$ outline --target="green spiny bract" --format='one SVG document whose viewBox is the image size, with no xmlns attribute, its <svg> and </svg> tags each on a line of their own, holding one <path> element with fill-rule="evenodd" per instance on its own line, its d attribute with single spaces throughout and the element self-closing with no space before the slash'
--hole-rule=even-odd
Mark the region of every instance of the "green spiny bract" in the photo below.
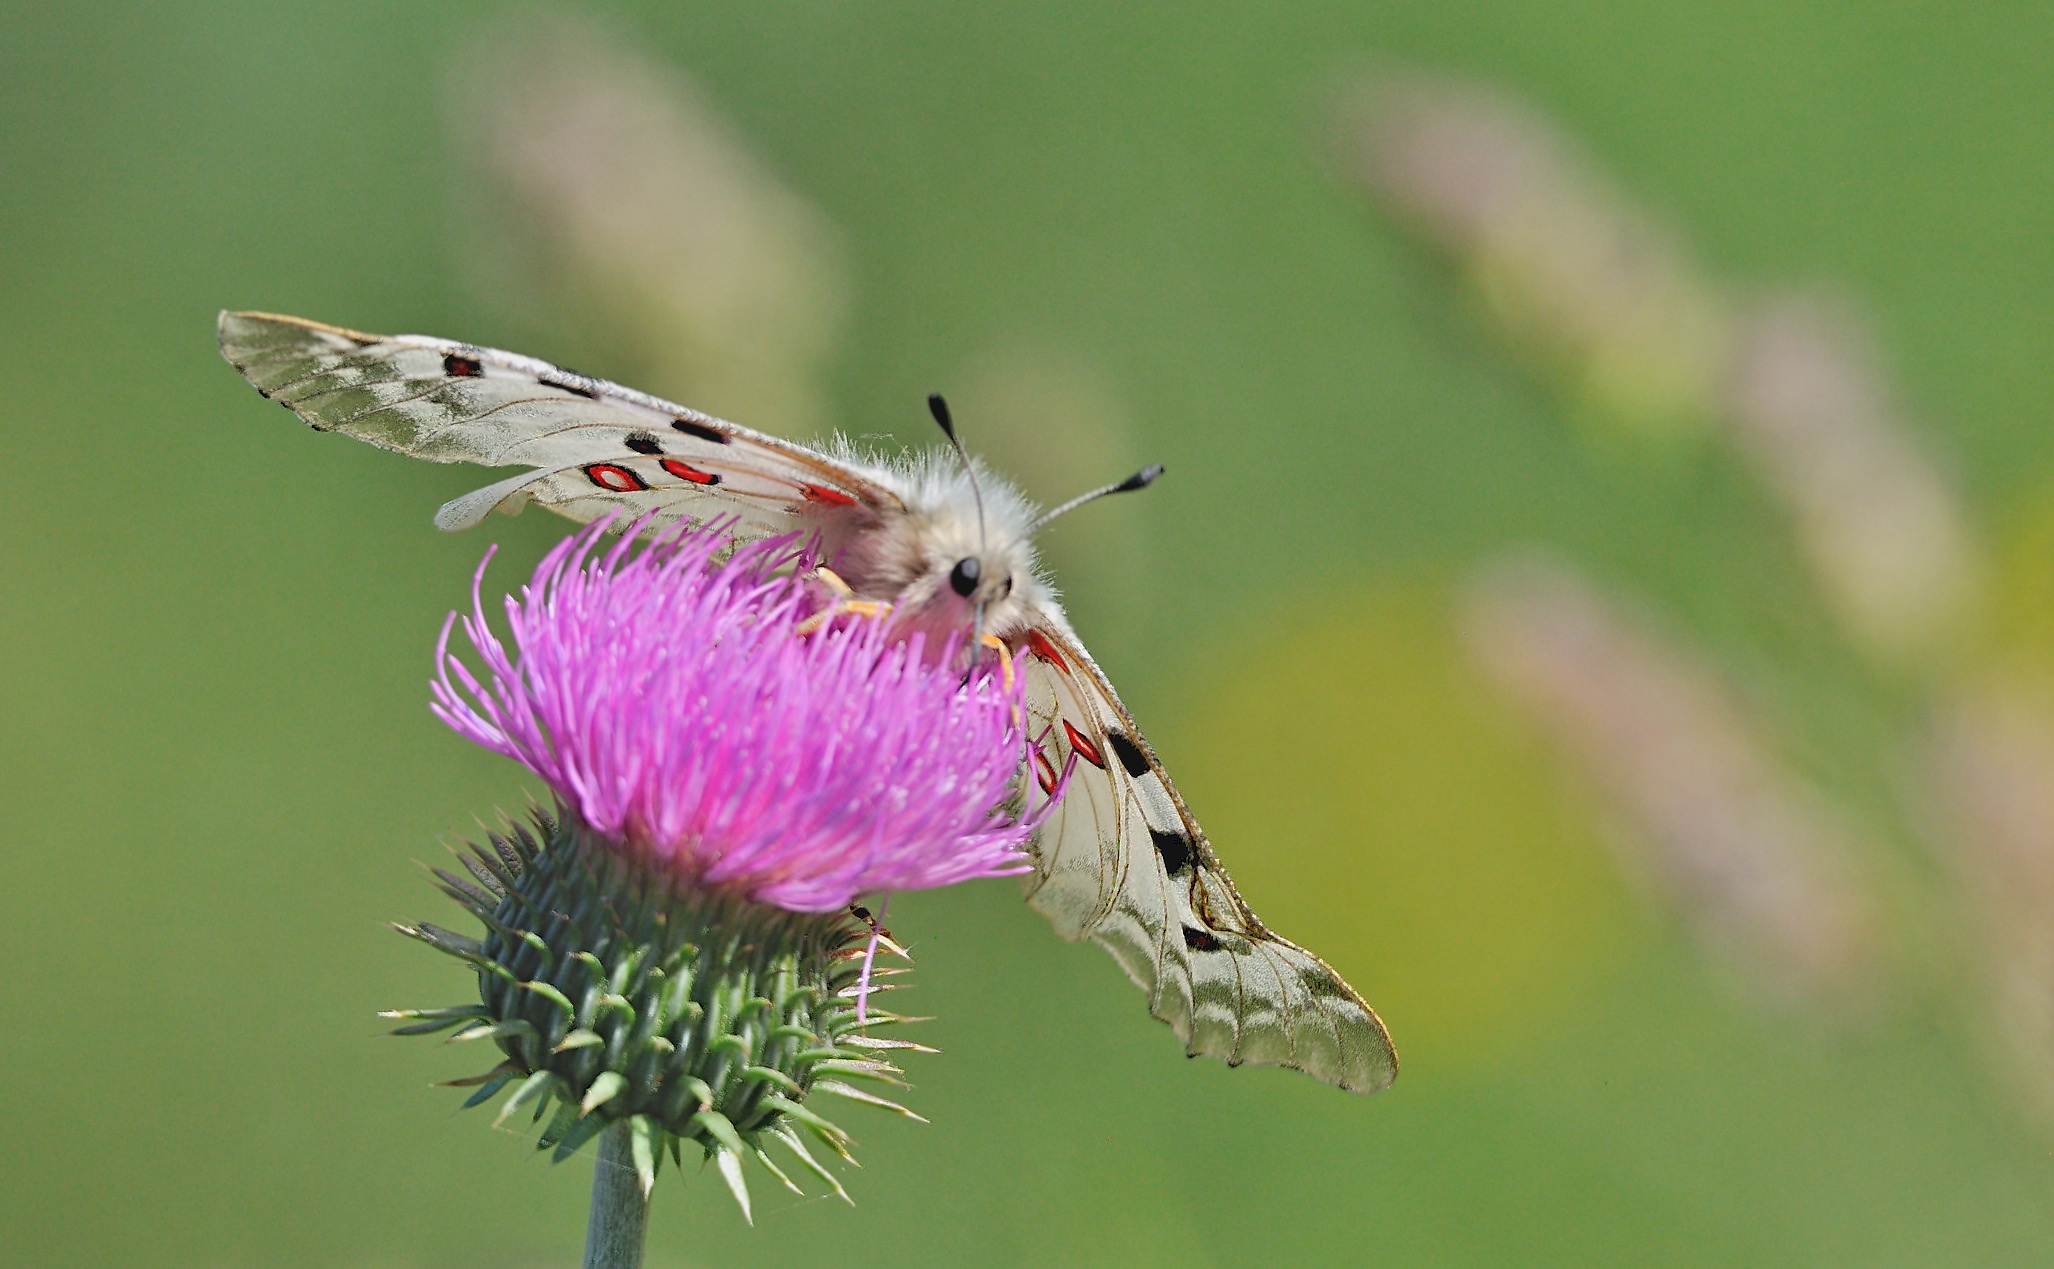
<svg viewBox="0 0 2054 1269">
<path fill-rule="evenodd" d="M 763 1149 L 772 1137 L 846 1201 L 846 1191 L 800 1142 L 800 1128 L 848 1160 L 848 1135 L 811 1108 L 812 1094 L 829 1094 L 915 1116 L 899 1104 L 849 1086 L 851 1077 L 905 1088 L 883 1051 L 924 1047 L 858 1033 L 853 998 L 870 925 L 847 912 L 799 913 L 681 886 L 655 870 L 641 868 L 561 810 L 458 853 L 468 877 L 435 868 L 441 888 L 486 925 L 482 941 L 424 923 L 394 927 L 476 967 L 481 1002 L 454 1008 L 394 1011 L 381 1016 L 409 1020 L 394 1035 L 455 1030 L 451 1041 L 493 1039 L 506 1059 L 485 1074 L 455 1083 L 479 1086 L 465 1106 L 477 1106 L 510 1088 L 498 1119 L 528 1109 L 542 1128 L 537 1146 L 564 1160 L 615 1121 L 629 1123 L 637 1169 L 646 1193 L 666 1152 L 681 1165 L 683 1143 L 692 1142 L 713 1158 L 746 1214 L 750 1205 L 739 1162 L 747 1151 L 788 1188 L 799 1189 Z M 868 1026 L 906 1020 L 869 1009 Z"/>
</svg>

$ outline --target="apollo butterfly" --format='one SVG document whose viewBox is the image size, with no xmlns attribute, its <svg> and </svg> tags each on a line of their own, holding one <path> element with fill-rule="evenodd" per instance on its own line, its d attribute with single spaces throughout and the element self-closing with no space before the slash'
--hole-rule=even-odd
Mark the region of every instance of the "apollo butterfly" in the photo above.
<svg viewBox="0 0 2054 1269">
<path fill-rule="evenodd" d="M 1080 643 L 1037 562 L 1032 537 L 1041 525 L 1091 498 L 1146 486 L 1157 467 L 1040 513 L 1014 488 L 965 456 L 939 397 L 930 403 L 955 449 L 899 458 L 865 454 L 844 440 L 813 449 L 529 357 L 422 336 L 377 336 L 268 313 L 222 312 L 218 324 L 221 352 L 259 391 L 312 425 L 429 461 L 522 467 L 523 471 L 448 502 L 433 518 L 446 531 L 474 526 L 488 513 L 536 503 L 581 522 L 619 511 L 660 522 L 723 515 L 745 539 L 799 531 L 819 533 L 834 572 L 860 602 L 890 609 L 892 619 L 939 630 L 975 630 L 999 640 L 1023 667 L 1034 748 L 1022 767 L 1021 796 L 1053 790 L 1057 770 L 1073 768 L 1069 790 L 1036 836 L 1026 897 L 1067 940 L 1090 938 L 1108 950 L 1194 1055 L 1295 1068 L 1354 1092 L 1378 1091 L 1395 1078 L 1397 1059 L 1384 1026 L 1358 993 L 1318 957 L 1273 933 L 1251 912 L 1109 682 Z"/>
</svg>

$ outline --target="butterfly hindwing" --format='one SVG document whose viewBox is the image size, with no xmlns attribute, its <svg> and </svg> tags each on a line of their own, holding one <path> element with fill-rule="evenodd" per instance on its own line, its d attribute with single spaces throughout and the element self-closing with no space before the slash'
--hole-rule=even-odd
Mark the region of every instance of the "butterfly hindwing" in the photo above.
<svg viewBox="0 0 2054 1269">
<path fill-rule="evenodd" d="M 1396 1074 L 1396 1057 L 1382 1023 L 1357 993 L 1319 958 L 1269 931 L 1246 905 L 1109 684 L 1066 626 L 1051 618 L 1028 635 L 1025 648 L 1034 770 L 1045 787 L 1075 757 L 1069 789 L 1036 836 L 1028 899 L 1068 939 L 1090 938 L 1107 949 L 1149 997 L 1151 1012 L 1174 1028 L 1190 1054 L 1298 1069 L 1356 1092 L 1386 1087 Z"/>
<path fill-rule="evenodd" d="M 222 354 L 265 396 L 284 405 L 316 429 L 338 432 L 424 460 L 529 468 L 449 503 L 435 517 L 439 528 L 467 528 L 497 507 L 515 510 L 530 500 L 582 521 L 619 509 L 664 520 L 720 514 L 740 517 L 740 532 L 751 536 L 803 527 L 806 512 L 898 505 L 896 495 L 814 451 L 645 394 L 521 355 L 422 336 L 377 336 L 270 314 L 224 312 L 217 323 Z"/>
</svg>

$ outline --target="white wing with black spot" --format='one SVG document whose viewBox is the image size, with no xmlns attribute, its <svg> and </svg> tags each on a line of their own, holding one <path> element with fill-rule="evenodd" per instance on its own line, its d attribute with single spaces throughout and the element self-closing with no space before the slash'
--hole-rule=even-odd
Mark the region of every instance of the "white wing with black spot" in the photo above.
<svg viewBox="0 0 2054 1269">
<path fill-rule="evenodd" d="M 336 431 L 416 458 L 528 469 L 454 500 L 438 511 L 435 524 L 444 529 L 469 528 L 494 509 L 515 511 L 530 501 L 584 522 L 616 510 L 670 519 L 739 516 L 741 536 L 760 536 L 810 527 L 818 518 L 857 508 L 902 510 L 896 494 L 817 452 L 649 395 L 521 355 L 423 336 L 378 336 L 272 314 L 224 311 L 217 322 L 221 352 L 264 396 L 281 404 L 317 430 Z"/>
<path fill-rule="evenodd" d="M 1172 1027 L 1192 1055 L 1297 1069 L 1351 1091 L 1376 1092 L 1394 1080 L 1398 1062 L 1385 1027 L 1359 994 L 1318 957 L 1270 931 L 1248 908 L 1108 682 L 1063 622 L 1051 618 L 1029 634 L 1024 647 L 1032 740 L 1031 773 L 1047 791 L 1067 761 L 1076 760 L 1069 788 L 1033 842 L 1036 873 L 1027 880 L 1027 898 L 1067 940 L 1089 938 L 1103 946 L 1149 996 L 1151 1012 Z"/>
</svg>

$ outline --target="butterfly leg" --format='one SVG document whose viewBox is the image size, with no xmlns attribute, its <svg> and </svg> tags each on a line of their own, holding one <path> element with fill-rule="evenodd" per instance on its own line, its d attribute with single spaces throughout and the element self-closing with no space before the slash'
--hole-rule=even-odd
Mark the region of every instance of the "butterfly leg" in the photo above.
<svg viewBox="0 0 2054 1269">
<path fill-rule="evenodd" d="M 854 600 L 855 594 L 852 587 L 834 571 L 822 564 L 814 569 L 812 576 L 836 595 L 842 601 Z"/>
<path fill-rule="evenodd" d="M 847 583 L 829 568 L 823 566 L 815 569 L 813 577 L 837 597 L 835 603 L 800 622 L 794 633 L 801 636 L 810 635 L 823 627 L 835 617 L 845 614 L 852 614 L 879 619 L 890 614 L 892 606 L 889 602 L 860 600 L 855 598 L 855 593 Z"/>
<path fill-rule="evenodd" d="M 981 635 L 979 642 L 995 651 L 999 656 L 1005 689 L 1009 692 L 1013 689 L 1015 682 L 1015 670 L 1011 651 L 1004 641 L 991 634 Z"/>
</svg>

